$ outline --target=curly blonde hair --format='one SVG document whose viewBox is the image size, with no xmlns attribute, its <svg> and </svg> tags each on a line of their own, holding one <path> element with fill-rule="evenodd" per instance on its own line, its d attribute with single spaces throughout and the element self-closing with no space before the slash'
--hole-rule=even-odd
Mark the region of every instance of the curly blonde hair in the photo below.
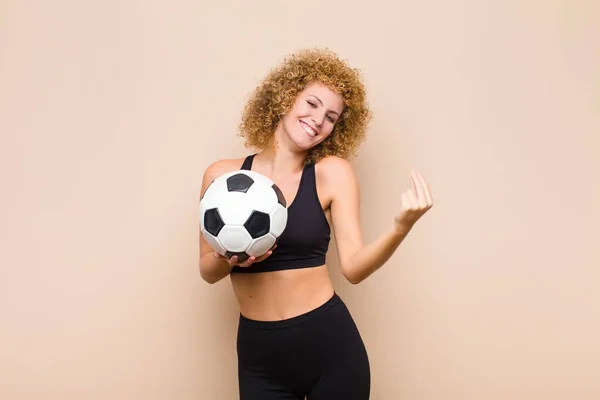
<svg viewBox="0 0 600 400">
<path fill-rule="evenodd" d="M 270 71 L 251 94 L 242 112 L 239 136 L 245 138 L 245 146 L 263 149 L 268 145 L 281 118 L 292 106 L 298 94 L 311 82 L 320 82 L 343 96 L 344 109 L 332 132 L 325 140 L 309 150 L 306 163 L 315 163 L 324 157 L 332 155 L 347 158 L 354 155 L 360 143 L 365 139 L 367 127 L 372 115 L 366 101 L 366 94 L 360 71 L 350 67 L 334 53 L 327 49 L 314 48 L 301 50 L 284 58 L 282 63 Z"/>
</svg>

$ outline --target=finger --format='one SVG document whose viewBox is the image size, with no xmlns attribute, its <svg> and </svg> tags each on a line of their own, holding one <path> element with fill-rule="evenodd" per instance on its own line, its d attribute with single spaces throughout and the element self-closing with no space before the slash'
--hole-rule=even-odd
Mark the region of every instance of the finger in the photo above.
<svg viewBox="0 0 600 400">
<path fill-rule="evenodd" d="M 254 257 L 250 257 L 241 265 L 244 267 L 248 267 L 253 264 L 253 262 L 257 259 Z"/>
<path fill-rule="evenodd" d="M 259 262 L 270 256 L 272 253 L 273 255 L 273 250 L 269 250 L 264 254 L 262 254 L 255 259 L 254 262 Z"/>
<path fill-rule="evenodd" d="M 417 173 L 419 180 L 420 180 L 423 187 L 425 196 L 427 200 L 427 204 L 430 206 L 433 205 L 433 200 L 430 188 L 427 182 L 424 177 L 421 173 L 417 171 Z"/>
<path fill-rule="evenodd" d="M 413 208 L 413 205 L 411 200 L 408 194 L 411 191 L 406 191 L 408 192 L 404 192 L 401 196 L 402 203 L 403 205 L 403 209 L 409 209 Z"/>
<path fill-rule="evenodd" d="M 272 252 L 270 249 L 268 252 L 261 256 L 256 259 L 255 262 L 259 262 L 262 261 L 267 258 L 272 254 Z"/>
<path fill-rule="evenodd" d="M 238 264 L 238 257 L 239 256 L 235 255 L 229 259 L 229 263 L 232 267 Z"/>
<path fill-rule="evenodd" d="M 416 196 L 415 192 L 411 191 L 407 191 L 406 193 L 411 205 L 410 209 L 415 209 L 419 207 L 419 200 Z"/>
<path fill-rule="evenodd" d="M 415 193 L 417 192 L 417 188 L 416 183 L 414 177 L 414 171 L 411 171 L 411 173 L 410 180 L 412 189 Z"/>
<path fill-rule="evenodd" d="M 422 182 L 416 171 L 413 170 L 411 174 L 411 178 L 413 182 L 413 184 L 415 188 L 415 193 L 417 200 L 418 198 L 417 204 L 421 207 L 425 207 L 427 204 L 427 200 L 423 186 Z"/>
</svg>

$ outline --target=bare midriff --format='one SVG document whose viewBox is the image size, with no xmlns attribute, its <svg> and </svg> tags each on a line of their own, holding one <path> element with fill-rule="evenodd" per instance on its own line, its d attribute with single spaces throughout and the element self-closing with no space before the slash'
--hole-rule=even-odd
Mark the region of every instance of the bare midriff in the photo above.
<svg viewBox="0 0 600 400">
<path fill-rule="evenodd" d="M 258 273 L 235 273 L 230 275 L 233 289 L 239 305 L 241 314 L 248 319 L 263 321 L 275 321 L 287 319 L 303 314 L 312 310 L 327 302 L 334 294 L 334 290 L 326 265 L 316 267 Z"/>
</svg>

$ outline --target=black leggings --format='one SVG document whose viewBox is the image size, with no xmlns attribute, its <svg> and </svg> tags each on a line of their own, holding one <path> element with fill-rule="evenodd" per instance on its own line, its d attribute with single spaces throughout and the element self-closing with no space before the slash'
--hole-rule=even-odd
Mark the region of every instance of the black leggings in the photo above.
<svg viewBox="0 0 600 400">
<path fill-rule="evenodd" d="M 366 349 L 356 326 L 345 304 L 338 295 L 334 294 L 325 304 L 305 314 L 281 321 L 254 321 L 240 315 L 237 343 L 240 400 L 304 400 L 306 396 L 308 400 L 368 400 L 370 395 L 370 368 Z"/>
</svg>

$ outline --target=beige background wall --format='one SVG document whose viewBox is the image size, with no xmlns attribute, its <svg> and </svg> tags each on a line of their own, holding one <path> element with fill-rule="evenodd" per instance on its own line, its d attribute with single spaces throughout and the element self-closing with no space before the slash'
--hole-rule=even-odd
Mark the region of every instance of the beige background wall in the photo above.
<svg viewBox="0 0 600 400">
<path fill-rule="evenodd" d="M 385 267 L 358 287 L 343 282 L 331 247 L 331 273 L 338 290 L 353 312 L 370 353 L 373 376 L 373 399 L 439 400 L 600 399 L 600 178 L 600 3 L 592 1 L 367 1 L 242 2 L 224 1 L 4 1 L 0 3 L 0 151 L 0 399 L 15 399 L 237 399 L 235 347 L 237 309 L 227 279 L 212 287 L 200 280 L 197 265 L 197 203 L 202 171 L 213 160 L 247 154 L 236 134 L 239 112 L 247 93 L 280 56 L 304 46 L 328 46 L 363 70 L 375 116 L 369 137 L 355 163 L 362 188 L 364 235 L 369 241 L 387 227 L 413 167 L 421 170 L 430 181 L 436 204 Z"/>
</svg>

